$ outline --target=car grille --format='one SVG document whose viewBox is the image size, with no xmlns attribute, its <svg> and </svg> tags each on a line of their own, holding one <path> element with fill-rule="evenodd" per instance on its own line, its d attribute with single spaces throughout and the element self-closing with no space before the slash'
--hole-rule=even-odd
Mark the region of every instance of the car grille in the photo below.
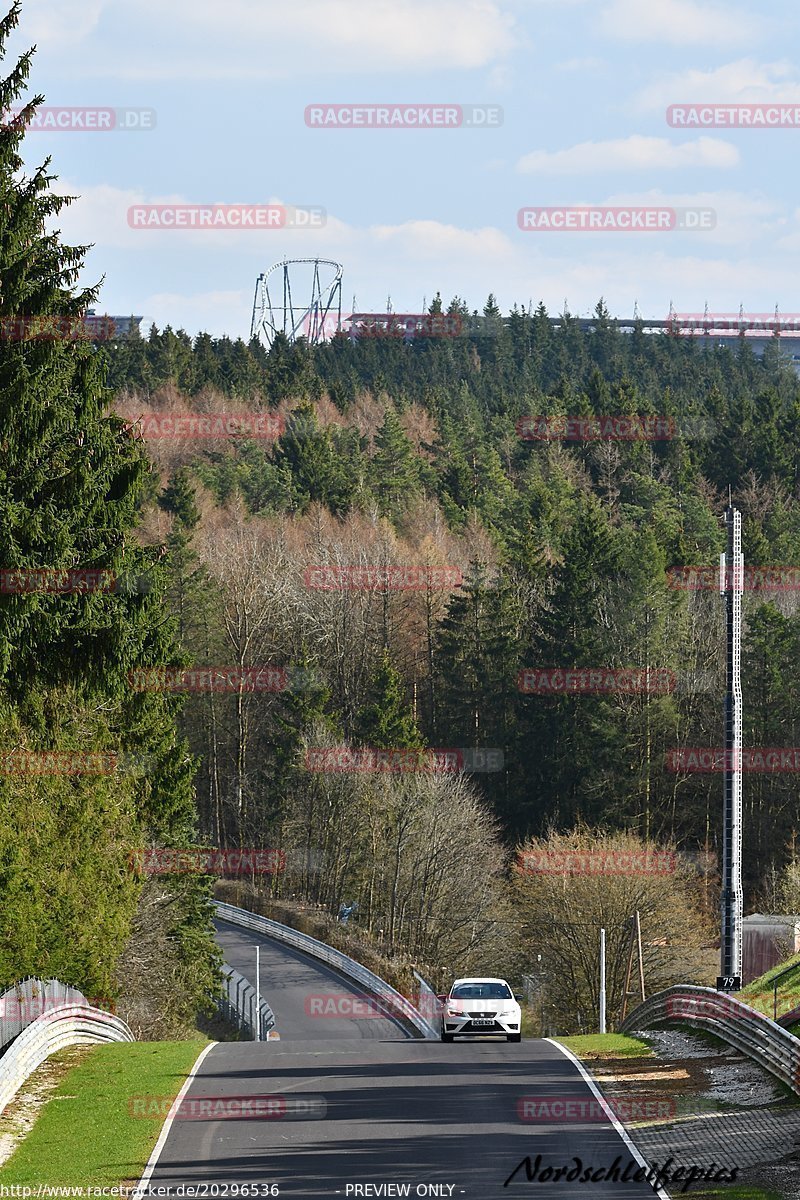
<svg viewBox="0 0 800 1200">
<path fill-rule="evenodd" d="M 466 1014 L 471 1018 L 489 1018 L 494 1019 L 496 1016 L 496 1012 L 471 1011 Z"/>
</svg>

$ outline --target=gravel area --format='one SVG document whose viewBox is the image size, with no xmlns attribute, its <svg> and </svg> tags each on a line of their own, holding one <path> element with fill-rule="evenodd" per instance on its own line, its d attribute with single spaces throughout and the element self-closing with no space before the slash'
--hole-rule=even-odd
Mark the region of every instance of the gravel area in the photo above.
<svg viewBox="0 0 800 1200">
<path fill-rule="evenodd" d="M 712 1161 L 724 1169 L 739 1168 L 738 1184 L 768 1187 L 786 1200 L 800 1200 L 800 1104 L 792 1100 L 783 1086 L 758 1066 L 736 1051 L 684 1032 L 671 1030 L 650 1030 L 634 1034 L 653 1045 L 654 1058 L 605 1060 L 591 1066 L 604 1094 L 618 1110 L 635 1144 L 648 1161 L 662 1163 L 671 1157 L 679 1164 L 710 1165 Z M 628 1120 L 622 1107 L 638 1098 L 657 1098 L 661 1103 L 643 1111 L 654 1113 L 654 1119 Z M 698 1183 L 691 1188 L 689 1195 L 705 1186 Z"/>
<path fill-rule="evenodd" d="M 681 1031 L 660 1030 L 636 1035 L 647 1038 L 654 1048 L 654 1053 L 661 1059 L 667 1061 L 682 1061 L 690 1059 L 705 1059 L 704 1068 L 709 1080 L 708 1097 L 715 1105 L 718 1100 L 735 1106 L 760 1107 L 783 1101 L 785 1094 L 775 1079 L 735 1049 L 713 1049 L 701 1040 Z"/>
</svg>

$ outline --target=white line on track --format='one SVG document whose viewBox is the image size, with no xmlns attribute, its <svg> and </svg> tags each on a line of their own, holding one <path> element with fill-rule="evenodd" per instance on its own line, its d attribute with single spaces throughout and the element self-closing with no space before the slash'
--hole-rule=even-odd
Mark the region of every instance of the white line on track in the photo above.
<svg viewBox="0 0 800 1200">
<path fill-rule="evenodd" d="M 640 1167 L 650 1170 L 651 1166 L 644 1158 L 633 1143 L 627 1131 L 615 1115 L 600 1091 L 595 1081 L 578 1058 L 566 1047 L 559 1042 L 551 1038 L 542 1039 L 548 1042 L 564 1054 L 578 1069 L 593 1094 L 634 1159 L 639 1163 Z M 660 1186 L 654 1193 L 662 1200 L 671 1200 L 670 1195 Z"/>
<path fill-rule="evenodd" d="M 170 1109 L 158 1139 L 135 1191 L 131 1196 L 131 1200 L 141 1200 L 147 1193 L 149 1183 L 181 1103 L 196 1075 L 207 1054 L 219 1043 L 211 1042 L 201 1052 L 174 1101 Z"/>
</svg>

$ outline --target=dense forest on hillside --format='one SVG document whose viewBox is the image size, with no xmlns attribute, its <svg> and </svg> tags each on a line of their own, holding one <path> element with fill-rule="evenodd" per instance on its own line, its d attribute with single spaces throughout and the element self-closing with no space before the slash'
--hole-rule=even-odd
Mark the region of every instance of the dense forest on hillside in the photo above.
<svg viewBox="0 0 800 1200">
<path fill-rule="evenodd" d="M 683 587 L 682 568 L 716 566 L 728 489 L 744 515 L 744 555 L 752 567 L 800 568 L 800 516 L 795 446 L 800 432 L 800 384 L 779 340 L 758 360 L 743 340 L 735 352 L 689 338 L 617 330 L 600 301 L 590 329 L 565 313 L 554 325 L 543 307 L 502 315 L 492 295 L 475 315 L 456 297 L 446 312 L 468 320 L 457 337 L 337 337 L 317 347 L 279 337 L 272 347 L 156 329 L 96 345 L 83 320 L 99 289 L 78 287 L 87 247 L 63 246 L 53 226 L 69 199 L 54 193 L 47 163 L 26 173 L 21 144 L 41 96 L 0 127 L 0 808 L 0 986 L 30 975 L 54 977 L 113 1002 L 140 1036 L 178 1037 L 213 999 L 221 983 L 211 921 L 212 874 L 243 874 L 202 856 L 211 849 L 268 851 L 264 903 L 348 910 L 370 955 L 422 967 L 440 984 L 471 969 L 536 980 L 543 1028 L 584 1028 L 596 1019 L 596 928 L 608 928 L 609 976 L 621 1005 L 635 913 L 640 917 L 649 986 L 714 978 L 708 961 L 718 887 L 721 777 L 669 765 L 675 750 L 720 745 L 724 617 L 715 586 Z M 745 597 L 745 745 L 793 748 L 798 742 L 798 594 L 789 577 L 749 585 Z M 793 765 L 745 776 L 745 875 L 748 905 L 796 903 L 798 806 Z M 532 417 L 653 419 L 661 438 L 531 438 Z M 613 680 L 582 694 L 541 686 L 542 671 L 580 671 Z M 0 109 L 22 104 L 32 61 L 25 53 L 0 82 Z M 208 434 L 180 416 L 231 414 L 233 432 Z M 0 22 L 0 60 L 21 13 L 17 2 Z M 617 671 L 648 685 L 614 683 Z"/>
<path fill-rule="evenodd" d="M 220 844 L 286 846 L 305 855 L 306 872 L 291 885 L 332 906 L 348 898 L 370 905 L 376 847 L 398 847 L 398 808 L 434 813 L 457 785 L 485 803 L 504 844 L 581 821 L 629 830 L 648 840 L 673 839 L 691 857 L 718 850 L 722 776 L 669 769 L 666 755 L 675 748 L 720 746 L 724 615 L 716 588 L 681 589 L 669 569 L 689 565 L 718 566 L 728 486 L 742 514 L 747 565 L 800 565 L 797 449 L 800 426 L 800 384 L 778 338 L 760 360 L 743 339 L 734 351 L 685 337 L 618 331 L 599 302 L 592 330 L 566 315 L 554 326 L 543 307 L 502 315 L 489 296 L 477 337 L 337 338 L 316 348 L 279 339 L 272 348 L 164 329 L 108 346 L 109 382 L 118 412 L 131 422 L 149 413 L 274 412 L 282 419 L 280 439 L 163 437 L 146 443 L 154 463 L 145 535 L 173 551 L 172 602 L 193 664 L 282 665 L 295 672 L 291 686 L 281 692 L 190 696 L 184 726 L 201 763 L 197 782 L 203 833 Z M 796 590 L 747 589 L 744 659 L 746 746 L 798 746 L 797 656 L 800 625 Z M 414 801 L 386 793 L 386 779 L 308 772 L 303 747 L 351 746 L 480 748 L 502 752 L 502 768 L 410 783 Z M 793 773 L 749 773 L 745 780 L 745 873 L 751 903 L 792 854 L 799 807 Z M 673 673 L 674 691 L 548 695 L 521 692 L 519 671 L 536 667 L 636 668 Z M 672 434 L 662 440 L 525 440 L 516 424 L 526 416 L 654 415 L 670 419 Z M 368 587 L 322 590 L 309 585 L 309 568 L 322 565 L 450 567 L 461 573 L 416 591 L 375 581 Z M 449 795 L 446 807 L 475 829 L 464 802 Z M 468 313 L 457 298 L 446 311 Z M 409 878 L 425 866 L 408 862 Z"/>
</svg>

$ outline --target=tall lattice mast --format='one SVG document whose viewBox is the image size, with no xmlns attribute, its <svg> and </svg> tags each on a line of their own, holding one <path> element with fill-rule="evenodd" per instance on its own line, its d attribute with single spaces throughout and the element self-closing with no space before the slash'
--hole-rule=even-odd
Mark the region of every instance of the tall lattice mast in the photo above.
<svg viewBox="0 0 800 1200">
<path fill-rule="evenodd" d="M 741 513 L 734 507 L 730 498 L 725 513 L 727 535 L 727 553 L 720 556 L 720 589 L 726 608 L 727 665 L 724 717 L 723 835 L 721 915 L 721 976 L 717 986 L 726 991 L 734 991 L 741 987 L 742 920 L 742 876 L 741 861 L 742 839 L 742 697 L 740 669 L 741 659 L 742 595 L 744 584 L 744 562 L 741 546 Z"/>
</svg>

